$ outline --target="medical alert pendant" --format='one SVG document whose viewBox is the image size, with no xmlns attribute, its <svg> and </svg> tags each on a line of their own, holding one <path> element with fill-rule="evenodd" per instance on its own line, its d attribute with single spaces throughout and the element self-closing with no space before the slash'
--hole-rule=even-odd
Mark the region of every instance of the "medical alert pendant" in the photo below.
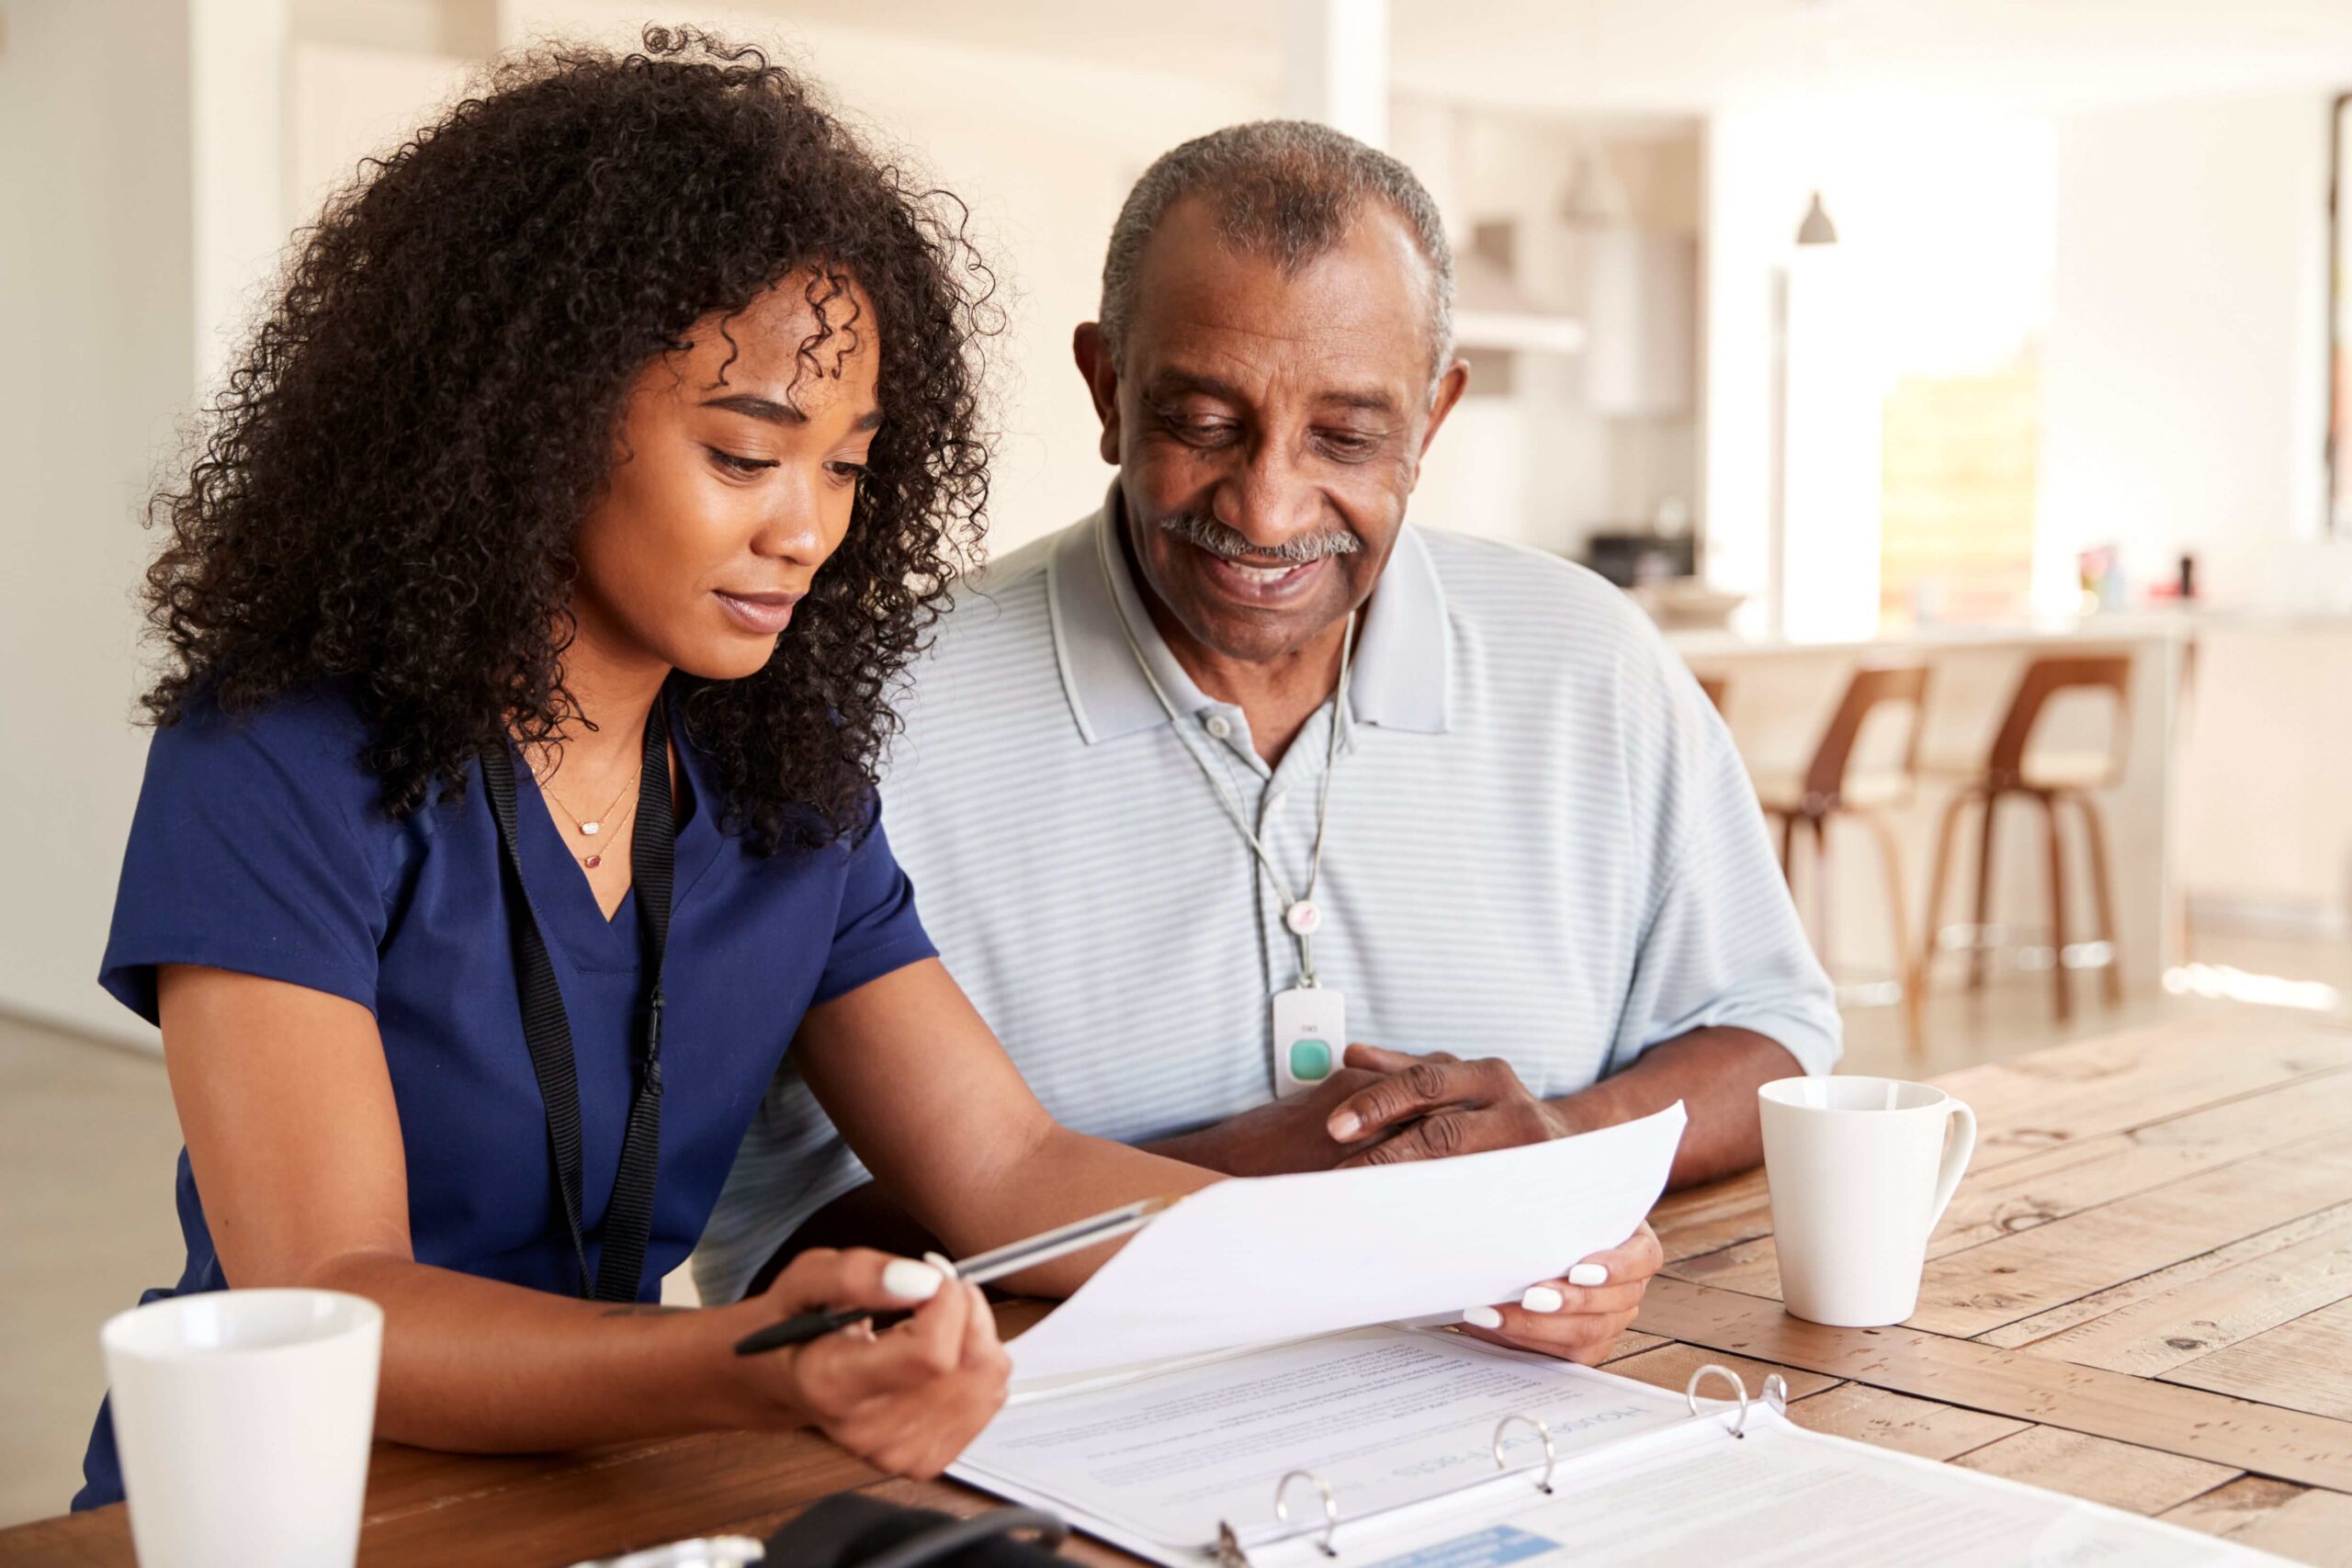
<svg viewBox="0 0 2352 1568">
<path fill-rule="evenodd" d="M 1319 928 L 1321 918 L 1319 908 L 1311 900 L 1303 898 L 1289 905 L 1283 915 L 1284 924 L 1292 934 L 1302 937 L 1312 936 Z"/>
<path fill-rule="evenodd" d="M 1337 1070 L 1347 1043 L 1344 994 L 1320 986 L 1289 987 L 1272 998 L 1272 1063 L 1277 1098 L 1287 1098 L 1324 1080 Z"/>
</svg>

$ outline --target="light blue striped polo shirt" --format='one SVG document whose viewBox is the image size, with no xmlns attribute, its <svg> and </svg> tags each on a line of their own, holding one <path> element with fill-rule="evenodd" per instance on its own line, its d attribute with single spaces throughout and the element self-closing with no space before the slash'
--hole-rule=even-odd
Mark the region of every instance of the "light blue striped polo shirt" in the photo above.
<svg viewBox="0 0 2352 1568">
<path fill-rule="evenodd" d="M 1840 1051 L 1834 995 L 1797 921 L 1744 768 L 1718 716 L 1643 613 L 1584 568 L 1508 546 L 1406 525 L 1363 620 L 1331 796 L 1314 953 L 1321 982 L 1345 992 L 1350 1038 L 1398 1049 L 1505 1057 L 1537 1095 L 1560 1097 L 1624 1066 L 1650 1046 L 1708 1025 L 1739 1025 L 1780 1041 L 1811 1072 L 1827 1070 Z M 1096 539 L 1107 510 L 1010 556 L 965 586 L 914 676 L 882 787 L 885 819 L 937 950 L 1053 1115 L 1076 1129 L 1135 1143 L 1189 1130 L 1264 1103 L 1272 1095 L 1270 998 L 1296 981 L 1296 953 L 1274 889 L 1186 749 L 1209 759 L 1238 796 L 1294 889 L 1305 881 L 1334 705 L 1327 702 L 1271 770 L 1253 750 L 1242 709 L 1204 696 L 1160 639 L 1115 547 L 1107 582 Z M 748 1136 L 695 1262 L 705 1300 L 733 1300 L 765 1258 L 813 1211 L 865 1178 L 786 1062 Z M 1130 626 L 1182 720 L 1171 723 L 1136 664 L 1117 618 Z"/>
</svg>

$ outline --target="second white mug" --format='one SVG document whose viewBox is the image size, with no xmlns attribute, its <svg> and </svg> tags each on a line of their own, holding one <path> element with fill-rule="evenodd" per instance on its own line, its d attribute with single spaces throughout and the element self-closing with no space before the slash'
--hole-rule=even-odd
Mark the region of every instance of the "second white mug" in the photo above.
<svg viewBox="0 0 2352 1568">
<path fill-rule="evenodd" d="M 1887 1078 L 1835 1076 L 1779 1079 L 1759 1088 L 1759 1108 L 1783 1303 L 1792 1315 L 1839 1326 L 1879 1326 L 1901 1322 L 1915 1312 L 1928 1241 L 1966 1168 L 1975 1143 L 1975 1119 L 1970 1107 L 1930 1085 Z"/>
</svg>

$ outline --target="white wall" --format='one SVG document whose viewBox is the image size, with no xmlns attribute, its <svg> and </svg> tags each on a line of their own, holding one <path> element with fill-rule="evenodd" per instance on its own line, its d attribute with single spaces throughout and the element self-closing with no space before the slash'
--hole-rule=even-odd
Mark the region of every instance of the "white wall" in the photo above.
<svg viewBox="0 0 2352 1568">
<path fill-rule="evenodd" d="M 192 394 L 197 333 L 190 280 L 188 9 L 186 0 L 86 0 L 73 6 L 10 6 L 0 68 L 0 337 L 9 370 L 0 380 L 0 532 L 7 555 L 0 583 L 0 818 L 9 826 L 0 881 L 0 1007 L 127 1038 L 144 1031 L 94 985 L 146 742 L 130 720 L 139 682 L 134 585 L 153 542 L 136 524 L 141 504 Z"/>
<path fill-rule="evenodd" d="M 2076 549 L 2119 541 L 2133 584 L 2169 575 L 2179 553 L 2198 555 L 2201 590 L 2217 604 L 2352 611 L 2352 542 L 2324 542 L 2328 92 L 2312 88 L 2143 107 L 2070 118 L 2061 125 L 2054 317 L 2047 344 L 2039 581 L 2054 599 L 2069 592 Z"/>
</svg>

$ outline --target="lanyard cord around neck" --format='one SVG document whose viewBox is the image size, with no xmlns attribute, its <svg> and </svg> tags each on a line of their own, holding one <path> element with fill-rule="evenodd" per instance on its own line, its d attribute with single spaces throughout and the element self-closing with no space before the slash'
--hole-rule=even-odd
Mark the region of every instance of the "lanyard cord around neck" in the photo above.
<svg viewBox="0 0 2352 1568">
<path fill-rule="evenodd" d="M 1325 769 L 1318 785 L 1316 829 L 1305 892 L 1295 898 L 1271 854 L 1250 823 L 1239 799 L 1203 753 L 1190 744 L 1180 743 L 1195 762 L 1268 875 L 1284 908 L 1285 928 L 1291 931 L 1299 953 L 1299 985 L 1311 987 L 1317 985 L 1312 955 L 1312 927 L 1303 930 L 1292 922 L 1292 910 L 1312 908 L 1328 826 L 1329 792 L 1340 748 L 1340 725 L 1345 715 L 1356 614 L 1351 611 L 1344 626 L 1340 668 L 1333 696 L 1333 707 Z M 1108 535 L 1115 521 L 1108 516 L 1097 532 L 1098 558 L 1114 614 L 1136 666 L 1170 721 L 1182 729 L 1184 719 L 1157 677 L 1119 600 L 1110 558 Z"/>
<path fill-rule="evenodd" d="M 659 1176 L 664 964 L 674 875 L 675 831 L 666 711 L 658 696 L 647 717 L 641 751 L 640 785 L 631 848 L 633 890 L 637 896 L 646 988 L 637 1086 L 630 1100 L 615 1178 L 600 1230 L 601 1254 L 592 1280 L 585 1253 L 582 1122 L 575 1050 L 567 1009 L 524 876 L 514 758 L 504 744 L 484 750 L 481 768 L 503 848 L 525 1043 L 540 1089 L 559 1199 L 579 1269 L 581 1296 L 599 1301 L 633 1302 L 639 1299 Z"/>
</svg>

